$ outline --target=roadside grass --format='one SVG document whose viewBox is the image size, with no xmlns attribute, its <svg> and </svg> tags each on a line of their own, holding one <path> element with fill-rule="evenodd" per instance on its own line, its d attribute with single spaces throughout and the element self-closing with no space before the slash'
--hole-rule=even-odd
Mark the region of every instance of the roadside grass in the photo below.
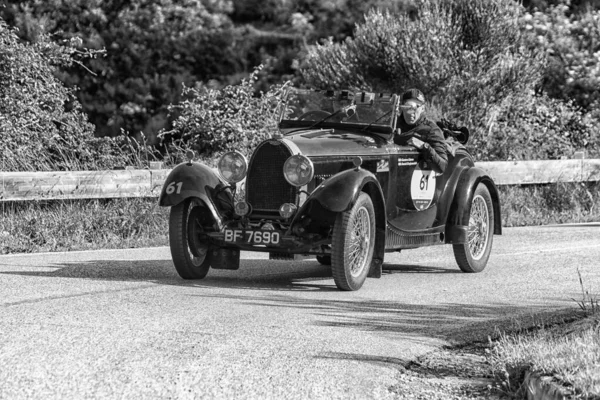
<svg viewBox="0 0 600 400">
<path fill-rule="evenodd" d="M 503 227 L 544 225 L 551 224 L 596 222 L 600 221 L 600 182 L 564 183 L 559 183 L 536 185 L 526 185 L 520 186 L 516 185 L 498 186 L 499 189 Z"/>
<path fill-rule="evenodd" d="M 168 209 L 159 207 L 156 199 L 134 198 L 130 199 L 47 201 L 13 203 L 0 203 L 0 211 L 2 215 L 0 222 L 0 254 L 68 251 L 100 249 L 164 246 L 168 241 Z"/>
<path fill-rule="evenodd" d="M 578 275 L 582 293 L 579 300 L 574 300 L 580 308 L 579 313 L 574 313 L 575 321 L 544 326 L 532 332 L 524 332 L 500 333 L 499 338 L 490 343 L 489 358 L 493 373 L 498 383 L 496 390 L 515 399 L 528 399 L 524 383 L 525 375 L 528 371 L 552 378 L 553 382 L 569 394 L 569 398 L 580 399 L 600 398 L 600 301 L 598 296 L 585 287 L 580 271 Z"/>
</svg>

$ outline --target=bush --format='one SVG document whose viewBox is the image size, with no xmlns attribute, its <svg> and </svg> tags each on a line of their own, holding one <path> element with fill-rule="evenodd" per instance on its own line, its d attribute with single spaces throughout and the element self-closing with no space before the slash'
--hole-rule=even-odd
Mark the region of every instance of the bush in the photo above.
<svg viewBox="0 0 600 400">
<path fill-rule="evenodd" d="M 539 92 L 539 86 L 546 67 L 546 48 L 538 44 L 538 34 L 527 24 L 531 18 L 517 2 L 506 0 L 448 1 L 422 0 L 417 3 L 416 13 L 398 15 L 373 9 L 366 15 L 364 23 L 356 26 L 354 38 L 336 44 L 331 39 L 310 49 L 302 74 L 308 82 L 319 87 L 358 87 L 399 93 L 410 87 L 419 87 L 431 101 L 430 114 L 432 118 L 444 117 L 469 127 L 472 133 L 469 147 L 478 159 L 488 160 L 561 158 L 584 148 L 591 154 L 599 154 L 600 139 L 596 136 L 600 123 L 592 114 L 587 114 L 575 103 L 562 98 L 557 100 Z M 590 30 L 591 26 L 587 21 L 584 29 Z"/>
<path fill-rule="evenodd" d="M 590 8 L 580 13 L 573 13 L 569 3 L 549 7 L 544 13 L 539 11 L 525 14 L 523 18 L 524 28 L 533 33 L 531 46 L 542 47 L 548 55 L 549 62 L 544 74 L 543 88 L 550 96 L 561 99 L 573 99 L 579 106 L 588 111 L 596 111 L 595 117 L 600 117 L 600 111 L 597 111 L 600 106 L 600 10 L 594 10 Z"/>
<path fill-rule="evenodd" d="M 170 106 L 170 111 L 179 114 L 178 118 L 174 121 L 174 128 L 169 131 L 162 132 L 160 136 L 168 145 L 170 149 L 175 150 L 179 148 L 190 148 L 198 152 L 201 156 L 209 158 L 220 152 L 236 150 L 248 155 L 257 144 L 268 137 L 276 128 L 278 120 L 278 108 L 285 85 L 271 87 L 270 91 L 259 96 L 254 96 L 254 85 L 261 68 L 257 68 L 248 79 L 244 79 L 239 85 L 229 85 L 217 90 L 204 85 L 200 85 L 194 88 L 184 87 L 184 93 L 188 98 L 180 104 Z"/>
<path fill-rule="evenodd" d="M 596 134 L 600 129 L 600 121 L 583 112 L 573 103 L 551 98 L 547 95 L 535 95 L 531 93 L 508 96 L 504 101 L 492 108 L 475 113 L 470 125 L 477 132 L 468 143 L 468 147 L 477 160 L 522 160 L 571 158 L 576 151 L 585 149 L 588 157 L 600 157 L 600 136 Z"/>
<path fill-rule="evenodd" d="M 72 65 L 76 49 L 68 43 L 64 45 L 57 45 L 42 36 L 39 41 L 32 45 L 23 44 L 18 39 L 14 31 L 8 28 L 4 21 L 0 19 L 0 134 L 3 142 L 0 148 L 1 171 L 75 170 L 97 168 L 107 168 L 116 163 L 122 163 L 130 158 L 117 143 L 108 139 L 94 139 L 93 128 L 75 98 L 72 90 L 64 86 L 54 75 L 57 68 Z"/>
<path fill-rule="evenodd" d="M 54 40 L 68 40 L 73 37 L 80 37 L 84 47 L 95 49 L 107 49 L 104 57 L 84 61 L 87 69 L 65 68 L 61 71 L 61 79 L 69 86 L 80 87 L 77 96 L 91 122 L 95 124 L 98 136 L 120 136 L 123 129 L 140 140 L 142 131 L 148 140 L 153 141 L 158 131 L 168 125 L 166 105 L 180 101 L 182 83 L 189 84 L 198 79 L 214 79 L 234 72 L 237 66 L 232 47 L 235 42 L 227 13 L 231 11 L 231 0 L 132 0 L 128 1 L 106 0 L 27 0 L 9 2 L 0 12 L 18 28 L 22 39 L 35 43 L 43 32 L 51 33 Z"/>
<path fill-rule="evenodd" d="M 354 38 L 338 44 L 331 40 L 310 49 L 302 74 L 306 80 L 315 86 L 340 88 L 349 86 L 386 91 L 400 92 L 411 87 L 418 87 L 445 113 L 462 114 L 497 103 L 510 94 L 533 88 L 540 77 L 543 65 L 543 53 L 523 47 L 525 41 L 518 25 L 521 7 L 512 1 L 497 1 L 479 0 L 475 1 L 455 0 L 444 2 L 433 0 L 423 0 L 418 3 L 416 14 L 392 14 L 386 11 L 372 10 L 365 16 L 365 22 L 356 26 Z"/>
</svg>

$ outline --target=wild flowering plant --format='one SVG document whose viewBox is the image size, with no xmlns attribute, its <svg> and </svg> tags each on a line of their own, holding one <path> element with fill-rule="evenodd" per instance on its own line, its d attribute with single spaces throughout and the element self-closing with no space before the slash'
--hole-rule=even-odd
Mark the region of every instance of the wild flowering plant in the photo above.
<svg viewBox="0 0 600 400">
<path fill-rule="evenodd" d="M 195 87 L 184 87 L 184 94 L 187 98 L 181 104 L 170 106 L 170 112 L 178 114 L 172 130 L 162 132 L 160 136 L 171 150 L 178 148 L 190 148 L 198 152 L 201 156 L 208 157 L 224 151 L 239 150 L 247 156 L 258 143 L 271 135 L 277 124 L 280 103 L 283 90 L 287 84 L 272 87 L 268 92 L 255 95 L 254 84 L 260 71 L 260 66 L 247 79 L 243 79 L 240 84 L 227 86 L 220 88 L 213 88 L 202 85 Z"/>
</svg>

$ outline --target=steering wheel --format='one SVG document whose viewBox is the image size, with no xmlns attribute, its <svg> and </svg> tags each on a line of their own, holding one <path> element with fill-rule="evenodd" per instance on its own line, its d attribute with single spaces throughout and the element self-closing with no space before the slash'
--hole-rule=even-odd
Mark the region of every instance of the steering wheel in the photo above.
<svg viewBox="0 0 600 400">
<path fill-rule="evenodd" d="M 314 110 L 306 112 L 298 117 L 298 121 L 305 120 L 319 120 L 328 116 L 332 114 L 328 112 L 321 110 Z"/>
</svg>

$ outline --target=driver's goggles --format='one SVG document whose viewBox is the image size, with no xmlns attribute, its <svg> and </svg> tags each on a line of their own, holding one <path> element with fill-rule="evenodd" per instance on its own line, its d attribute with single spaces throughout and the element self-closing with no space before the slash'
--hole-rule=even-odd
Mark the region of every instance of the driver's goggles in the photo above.
<svg viewBox="0 0 600 400">
<path fill-rule="evenodd" d="M 400 109 L 404 111 L 416 111 L 422 107 L 422 105 L 399 105 Z"/>
</svg>

